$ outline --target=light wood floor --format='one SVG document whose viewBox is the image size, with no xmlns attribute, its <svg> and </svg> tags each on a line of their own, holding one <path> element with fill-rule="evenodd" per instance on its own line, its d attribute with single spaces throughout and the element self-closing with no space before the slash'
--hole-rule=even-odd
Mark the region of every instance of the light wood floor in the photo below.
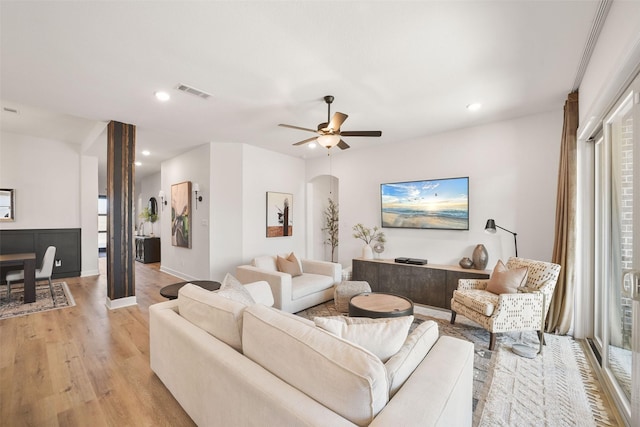
<svg viewBox="0 0 640 427">
<path fill-rule="evenodd" d="M 66 281 L 76 302 L 76 306 L 32 315 L 0 320 L 0 426 L 194 426 L 193 422 L 151 370 L 149 364 L 149 328 L 148 306 L 166 300 L 158 294 L 161 287 L 182 280 L 159 271 L 159 264 L 136 264 L 136 294 L 138 305 L 114 310 L 106 309 L 106 287 L 105 258 L 100 258 L 101 276 L 59 279 Z"/>
</svg>

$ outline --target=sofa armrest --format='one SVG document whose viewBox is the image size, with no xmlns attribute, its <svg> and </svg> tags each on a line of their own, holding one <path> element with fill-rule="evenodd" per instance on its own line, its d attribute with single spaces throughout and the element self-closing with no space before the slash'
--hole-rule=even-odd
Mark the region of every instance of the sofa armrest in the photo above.
<svg viewBox="0 0 640 427">
<path fill-rule="evenodd" d="M 287 302 L 292 300 L 292 279 L 290 274 L 274 271 L 264 270 L 248 265 L 241 265 L 236 268 L 236 277 L 241 283 L 245 284 L 260 281 L 266 281 L 270 286 L 274 301 L 273 306 L 280 309 L 282 306 L 283 301 Z"/>
<path fill-rule="evenodd" d="M 458 279 L 458 290 L 471 290 L 475 289 L 480 290 L 485 290 L 487 286 L 488 279 Z"/>
<path fill-rule="evenodd" d="M 470 342 L 447 336 L 441 336 L 412 374 L 380 413 L 374 419 L 369 427 L 398 426 L 472 426 L 472 395 L 474 346 Z"/>
<path fill-rule="evenodd" d="M 333 278 L 334 283 L 339 283 L 342 279 L 342 268 L 341 264 L 331 262 L 315 260 L 301 259 L 302 269 L 303 273 L 309 273 L 322 275 L 329 276 Z"/>
</svg>

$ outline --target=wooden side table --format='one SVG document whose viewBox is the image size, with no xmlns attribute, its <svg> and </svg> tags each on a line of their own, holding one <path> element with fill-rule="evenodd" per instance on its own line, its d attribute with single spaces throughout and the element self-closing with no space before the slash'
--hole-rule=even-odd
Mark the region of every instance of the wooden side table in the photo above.
<svg viewBox="0 0 640 427">
<path fill-rule="evenodd" d="M 412 301 L 404 297 L 392 294 L 376 292 L 360 293 L 352 297 L 349 302 L 349 317 L 356 317 L 383 318 L 394 317 L 400 317 L 412 315 L 414 306 Z"/>
<path fill-rule="evenodd" d="M 164 297 L 172 300 L 177 298 L 180 288 L 189 283 L 196 285 L 210 291 L 214 291 L 217 290 L 221 287 L 221 283 L 215 281 L 200 280 L 196 281 L 186 281 L 177 283 L 163 287 L 160 291 L 160 294 Z"/>
</svg>

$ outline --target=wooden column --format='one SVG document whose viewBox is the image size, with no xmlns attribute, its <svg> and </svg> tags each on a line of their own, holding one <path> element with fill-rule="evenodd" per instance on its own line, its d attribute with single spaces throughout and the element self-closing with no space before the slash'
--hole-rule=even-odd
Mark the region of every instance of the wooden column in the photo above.
<svg viewBox="0 0 640 427">
<path fill-rule="evenodd" d="M 109 208 L 107 218 L 107 271 L 108 299 L 112 300 L 135 296 L 135 277 L 133 232 L 135 221 L 133 214 L 135 171 L 134 165 L 135 157 L 135 126 L 118 122 L 111 121 L 108 126 L 107 192 Z"/>
</svg>

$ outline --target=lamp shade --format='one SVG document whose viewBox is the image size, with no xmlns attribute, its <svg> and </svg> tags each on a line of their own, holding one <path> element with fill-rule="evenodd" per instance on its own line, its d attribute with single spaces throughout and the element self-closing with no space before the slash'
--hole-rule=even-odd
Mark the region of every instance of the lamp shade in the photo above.
<svg viewBox="0 0 640 427">
<path fill-rule="evenodd" d="M 322 146 L 326 148 L 330 148 L 338 144 L 339 143 L 341 138 L 340 135 L 333 135 L 329 134 L 331 135 L 322 135 L 317 138 L 318 143 Z"/>
<path fill-rule="evenodd" d="M 493 219 L 488 219 L 485 228 L 485 232 L 492 234 L 494 234 L 496 233 L 496 229 L 495 220 Z"/>
<path fill-rule="evenodd" d="M 193 186 L 193 191 L 195 192 L 199 192 L 200 190 L 199 184 L 198 183 L 194 183 Z"/>
<path fill-rule="evenodd" d="M 158 197 L 163 198 L 165 197 L 165 192 L 162 190 L 160 190 L 158 194 Z"/>
</svg>

